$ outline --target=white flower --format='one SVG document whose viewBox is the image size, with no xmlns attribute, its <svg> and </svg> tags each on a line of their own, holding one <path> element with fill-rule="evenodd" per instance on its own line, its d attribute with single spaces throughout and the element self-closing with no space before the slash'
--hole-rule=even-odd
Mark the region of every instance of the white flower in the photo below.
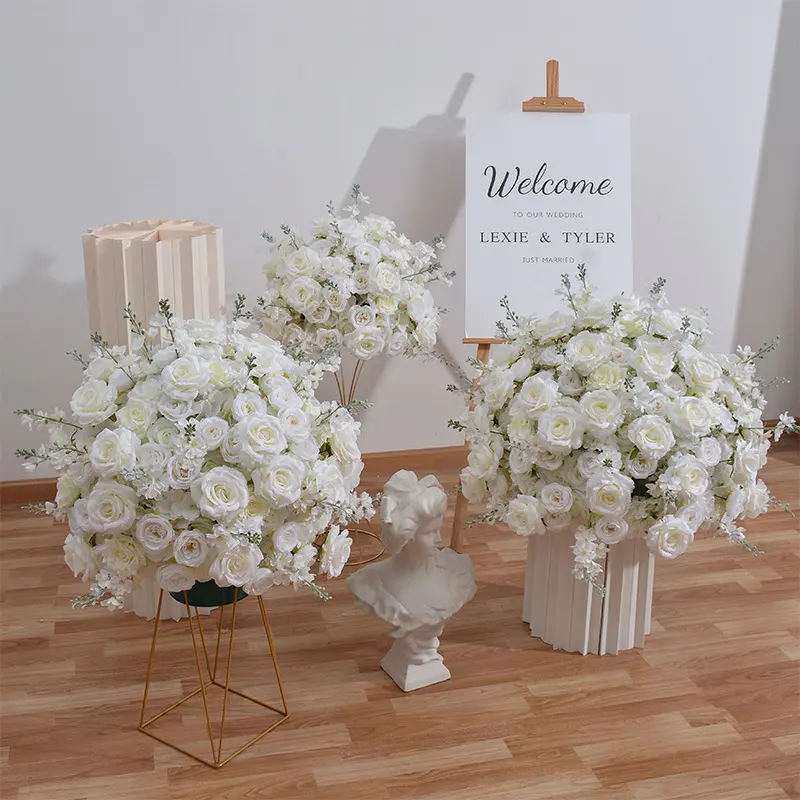
<svg viewBox="0 0 800 800">
<path fill-rule="evenodd" d="M 607 437 L 615 432 L 623 420 L 623 414 L 620 400 L 611 390 L 602 389 L 585 393 L 580 401 L 580 407 L 583 414 L 587 431 L 597 437 Z"/>
<path fill-rule="evenodd" d="M 639 450 L 630 453 L 626 461 L 626 469 L 629 475 L 635 479 L 643 479 L 649 477 L 656 471 L 658 464 L 658 458 L 648 457 Z"/>
<path fill-rule="evenodd" d="M 162 418 L 158 418 L 149 429 L 147 435 L 150 442 L 161 446 L 171 450 L 175 449 L 183 441 L 183 435 L 177 426 L 172 421 Z"/>
<path fill-rule="evenodd" d="M 349 559 L 352 543 L 347 530 L 340 530 L 339 526 L 335 525 L 330 528 L 321 552 L 320 566 L 331 578 L 338 577 Z"/>
<path fill-rule="evenodd" d="M 272 540 L 274 546 L 279 553 L 289 553 L 299 546 L 304 537 L 304 533 L 302 525 L 297 522 L 290 522 L 281 526 L 273 533 Z"/>
<path fill-rule="evenodd" d="M 253 471 L 253 480 L 256 492 L 279 508 L 293 504 L 299 499 L 302 489 L 305 470 L 302 460 L 293 455 L 287 454 L 273 458 L 266 466 Z"/>
<path fill-rule="evenodd" d="M 753 442 L 738 439 L 735 444 L 733 467 L 733 476 L 739 483 L 746 484 L 754 481 L 757 473 L 766 463 L 766 455 L 769 444 L 766 440 L 757 444 Z"/>
<path fill-rule="evenodd" d="M 399 294 L 401 286 L 401 279 L 398 271 L 385 261 L 377 264 L 374 268 L 374 272 L 373 281 L 377 290 L 382 293 L 389 295 L 395 295 Z"/>
<path fill-rule="evenodd" d="M 554 449 L 559 449 L 565 452 L 571 449 L 575 449 L 581 446 L 583 435 L 583 421 L 577 409 L 567 405 L 558 405 L 540 414 L 538 425 L 538 436 L 542 443 L 547 447 Z"/>
<path fill-rule="evenodd" d="M 354 421 L 346 410 L 341 409 L 334 414 L 330 421 L 330 431 L 329 444 L 334 455 L 340 462 L 347 463 L 359 460 L 361 456 L 357 441 L 357 437 L 360 430 L 360 423 Z"/>
<path fill-rule="evenodd" d="M 295 311 L 302 314 L 310 313 L 320 302 L 322 293 L 320 284 L 312 278 L 308 277 L 299 277 L 291 282 L 286 291 L 286 304 Z"/>
<path fill-rule="evenodd" d="M 279 418 L 268 415 L 245 418 L 235 426 L 238 450 L 256 463 L 262 463 L 271 456 L 279 454 L 287 448 L 287 441 Z"/>
<path fill-rule="evenodd" d="M 540 373 L 526 379 L 521 386 L 515 400 L 515 405 L 519 405 L 524 410 L 527 417 L 535 418 L 554 404 L 558 396 L 558 386 L 549 373 Z"/>
<path fill-rule="evenodd" d="M 436 343 L 439 325 L 439 320 L 435 317 L 429 317 L 419 321 L 414 331 L 414 335 L 422 349 L 426 351 L 432 350 Z"/>
<path fill-rule="evenodd" d="M 96 548 L 98 557 L 105 568 L 116 573 L 126 576 L 136 575 L 145 563 L 145 557 L 137 541 L 133 537 L 122 535 L 112 535 Z"/>
<path fill-rule="evenodd" d="M 214 519 L 223 519 L 231 516 L 242 510 L 247 506 L 249 497 L 246 481 L 242 473 L 235 469 L 228 467 L 215 467 L 204 474 L 191 485 L 191 494 L 192 498 L 202 513 Z"/>
<path fill-rule="evenodd" d="M 552 339 L 556 339 L 560 338 L 572 330 L 576 318 L 566 313 L 557 311 L 545 319 L 537 321 L 534 327 L 534 332 L 535 336 L 544 341 Z"/>
<path fill-rule="evenodd" d="M 348 300 L 347 296 L 339 286 L 326 286 L 323 292 L 323 299 L 327 306 L 335 313 L 341 313 L 347 308 Z"/>
<path fill-rule="evenodd" d="M 668 453 L 676 442 L 672 430 L 667 422 L 662 418 L 656 415 L 645 415 L 633 421 L 628 428 L 628 439 L 648 458 L 659 459 Z"/>
<path fill-rule="evenodd" d="M 616 544 L 622 541 L 626 538 L 629 526 L 623 517 L 606 516 L 596 522 L 594 528 L 594 533 L 600 541 L 607 545 Z"/>
<path fill-rule="evenodd" d="M 72 410 L 76 421 L 82 425 L 97 425 L 109 418 L 116 412 L 117 407 L 114 401 L 114 391 L 104 381 L 93 379 L 85 382 L 75 391 L 70 402 L 70 406 Z"/>
<path fill-rule="evenodd" d="M 542 504 L 547 511 L 552 514 L 561 514 L 569 511 L 573 504 L 573 491 L 567 486 L 556 483 L 552 483 L 543 487 L 540 492 L 540 499 Z"/>
<path fill-rule="evenodd" d="M 350 307 L 349 318 L 351 323 L 357 329 L 370 329 L 374 326 L 376 318 L 374 309 L 368 305 L 359 305 Z"/>
<path fill-rule="evenodd" d="M 321 325 L 328 321 L 331 315 L 331 311 L 329 307 L 322 302 L 319 302 L 306 316 L 309 321 L 317 325 Z"/>
<path fill-rule="evenodd" d="M 65 509 L 71 507 L 80 496 L 81 492 L 81 488 L 71 474 L 65 473 L 58 478 L 57 485 L 57 491 L 55 501 L 56 505 L 59 510 Z"/>
<path fill-rule="evenodd" d="M 655 554 L 664 558 L 673 559 L 682 554 L 693 541 L 693 533 L 686 521 L 675 516 L 668 515 L 651 526 L 646 535 L 646 542 L 649 549 Z"/>
<path fill-rule="evenodd" d="M 314 275 L 321 263 L 321 259 L 317 252 L 306 246 L 302 246 L 292 252 L 284 259 L 281 270 L 281 274 L 291 278 L 306 277 L 310 277 Z"/>
<path fill-rule="evenodd" d="M 376 356 L 381 354 L 384 346 L 384 340 L 378 328 L 374 327 L 368 328 L 360 328 L 354 330 L 343 337 L 344 344 L 356 357 L 362 360 L 368 360 Z"/>
<path fill-rule="evenodd" d="M 609 469 L 598 470 L 587 482 L 586 492 L 589 509 L 598 515 L 623 517 L 630 505 L 631 495 L 634 485 L 632 479 L 620 473 Z"/>
<path fill-rule="evenodd" d="M 108 429 L 102 431 L 95 439 L 89 451 L 89 455 L 92 466 L 96 473 L 102 477 L 112 477 L 124 471 L 133 469 L 136 462 L 136 450 L 140 443 L 138 438 L 129 429 L 121 428 L 116 430 Z"/>
<path fill-rule="evenodd" d="M 252 577 L 243 587 L 248 595 L 257 596 L 265 594 L 268 589 L 276 583 L 276 575 L 274 571 L 266 567 L 258 567 Z"/>
<path fill-rule="evenodd" d="M 695 453 L 700 460 L 705 466 L 712 467 L 719 463 L 722 457 L 722 449 L 718 440 L 710 437 L 708 437 L 701 440 L 695 449 Z"/>
<path fill-rule="evenodd" d="M 708 484 L 708 475 L 705 465 L 697 457 L 690 455 L 683 455 L 674 462 L 668 471 L 674 475 L 682 494 L 692 497 L 696 497 L 705 494 Z"/>
<path fill-rule="evenodd" d="M 278 418 L 282 429 L 288 440 L 295 441 L 305 440 L 310 436 L 310 424 L 308 416 L 301 408 L 285 408 L 279 412 Z"/>
<path fill-rule="evenodd" d="M 75 577 L 84 576 L 91 577 L 95 570 L 92 548 L 84 538 L 70 533 L 66 538 L 63 547 L 65 561 L 67 565 L 72 571 Z"/>
<path fill-rule="evenodd" d="M 399 330 L 392 335 L 387 344 L 385 351 L 387 355 L 392 356 L 400 355 L 405 352 L 408 346 L 408 337 L 405 331 Z"/>
<path fill-rule="evenodd" d="M 135 536 L 149 557 L 159 560 L 164 551 L 171 545 L 175 537 L 174 529 L 167 518 L 158 514 L 146 514 L 137 521 Z"/>
<path fill-rule="evenodd" d="M 109 377 L 114 373 L 117 367 L 117 363 L 110 357 L 101 355 L 97 357 L 92 358 L 85 370 L 85 374 L 94 379 L 102 381 L 108 381 Z"/>
<path fill-rule="evenodd" d="M 543 522 L 540 502 L 534 497 L 526 495 L 519 495 L 509 503 L 504 519 L 507 525 L 517 534 L 526 536 L 544 533 L 546 529 Z"/>
<path fill-rule="evenodd" d="M 638 340 L 633 356 L 633 365 L 640 376 L 649 381 L 659 381 L 668 378 L 673 369 L 674 361 L 671 348 L 661 340 L 645 337 Z"/>
<path fill-rule="evenodd" d="M 208 384 L 210 377 L 208 366 L 205 360 L 193 355 L 187 355 L 175 360 L 165 368 L 161 374 L 164 392 L 170 397 L 179 401 L 193 401 L 199 392 Z"/>
<path fill-rule="evenodd" d="M 716 391 L 722 376 L 722 369 L 718 362 L 711 358 L 702 354 L 690 345 L 684 345 L 678 354 L 681 371 L 684 377 L 694 391 L 700 394 L 710 394 Z"/>
<path fill-rule="evenodd" d="M 209 576 L 219 586 L 235 586 L 240 587 L 251 581 L 255 576 L 257 567 L 263 558 L 263 554 L 256 545 L 242 544 L 219 554 L 209 567 Z"/>
<path fill-rule="evenodd" d="M 543 522 L 548 530 L 562 530 L 572 524 L 572 515 L 568 512 L 564 512 L 560 513 L 554 514 L 549 513 L 544 515 Z"/>
<path fill-rule="evenodd" d="M 586 331 L 582 331 L 569 340 L 566 346 L 566 359 L 580 373 L 586 375 L 593 371 L 609 358 L 611 351 L 611 346 L 608 338 L 605 334 Z"/>
<path fill-rule="evenodd" d="M 342 334 L 338 329 L 321 327 L 317 329 L 315 340 L 317 346 L 322 350 L 329 348 L 339 349 L 343 340 Z"/>
<path fill-rule="evenodd" d="M 106 533 L 110 534 L 125 531 L 132 527 L 136 519 L 136 511 L 138 503 L 135 489 L 112 480 L 101 480 L 96 483 L 87 499 L 86 511 L 88 524 L 91 530 L 97 533 Z"/>
<path fill-rule="evenodd" d="M 497 410 L 503 407 L 511 395 L 514 385 L 514 379 L 512 371 L 506 368 L 495 368 L 487 372 L 483 377 L 480 384 L 480 388 L 490 409 Z"/>
<path fill-rule="evenodd" d="M 381 254 L 379 249 L 373 245 L 365 243 L 362 243 L 355 246 L 353 253 L 358 262 L 369 265 L 372 264 L 376 264 L 380 259 Z"/>
<path fill-rule="evenodd" d="M 470 475 L 477 479 L 485 479 L 494 477 L 497 470 L 502 452 L 502 448 L 496 442 L 488 442 L 472 443 L 468 457 L 468 463 Z"/>
<path fill-rule="evenodd" d="M 744 515 L 749 518 L 754 518 L 759 516 L 767 511 L 769 506 L 770 496 L 769 490 L 763 480 L 759 480 L 745 488 L 745 496 Z"/>
<path fill-rule="evenodd" d="M 796 419 L 787 412 L 785 412 L 779 415 L 779 421 L 775 428 L 774 435 L 774 439 L 777 443 L 785 431 L 794 429 L 796 425 Z"/>
<path fill-rule="evenodd" d="M 169 563 L 158 568 L 156 575 L 156 580 L 157 584 L 166 591 L 173 592 L 189 591 L 197 580 L 195 571 L 188 567 L 180 564 L 175 564 Z"/>
<path fill-rule="evenodd" d="M 736 486 L 731 491 L 726 500 L 725 511 L 725 517 L 730 520 L 734 520 L 741 516 L 744 512 L 745 507 L 746 495 L 745 491 L 742 487 Z"/>
<path fill-rule="evenodd" d="M 199 567 L 205 563 L 209 554 L 209 549 L 206 537 L 203 533 L 195 530 L 188 529 L 181 532 L 173 542 L 173 555 L 175 559 L 179 564 L 189 567 Z"/>
<path fill-rule="evenodd" d="M 115 413 L 116 419 L 121 426 L 128 429 L 139 436 L 145 435 L 157 416 L 157 410 L 154 404 L 149 400 L 141 398 L 132 398 L 129 396 L 127 403 Z"/>
<path fill-rule="evenodd" d="M 211 416 L 200 420 L 197 424 L 196 428 L 198 437 L 207 450 L 213 450 L 219 447 L 227 435 L 229 428 L 228 423 L 220 417 L 216 416 Z"/>
<path fill-rule="evenodd" d="M 199 460 L 195 459 L 183 454 L 178 454 L 168 459 L 165 470 L 165 475 L 168 483 L 174 489 L 188 489 L 199 475 L 202 464 Z"/>
<path fill-rule="evenodd" d="M 302 406 L 303 402 L 290 382 L 284 377 L 278 376 L 267 379 L 262 379 L 261 386 L 268 398 L 270 404 L 275 410 L 279 411 L 288 408 L 298 408 Z"/>
<path fill-rule="evenodd" d="M 582 392 L 583 388 L 583 381 L 579 373 L 573 369 L 569 369 L 561 372 L 558 381 L 558 389 L 564 394 L 572 396 L 576 395 Z"/>
<path fill-rule="evenodd" d="M 234 418 L 237 422 L 251 416 L 262 416 L 266 415 L 268 410 L 266 401 L 256 392 L 246 391 L 238 394 L 234 399 L 231 405 L 231 412 Z"/>
<path fill-rule="evenodd" d="M 690 396 L 678 398 L 669 406 L 668 417 L 676 433 L 680 437 L 692 439 L 698 438 L 708 434 L 714 422 L 708 403 L 700 398 Z"/>
<path fill-rule="evenodd" d="M 622 385 L 625 379 L 627 372 L 627 367 L 613 361 L 609 361 L 598 366 L 594 371 L 590 373 L 587 379 L 587 388 L 594 390 L 600 389 L 613 390 L 619 389 Z"/>
<path fill-rule="evenodd" d="M 470 468 L 465 468 L 460 474 L 460 484 L 461 492 L 468 501 L 472 503 L 478 503 L 483 501 L 487 491 L 487 484 L 485 478 L 478 477 L 472 472 Z"/>
</svg>

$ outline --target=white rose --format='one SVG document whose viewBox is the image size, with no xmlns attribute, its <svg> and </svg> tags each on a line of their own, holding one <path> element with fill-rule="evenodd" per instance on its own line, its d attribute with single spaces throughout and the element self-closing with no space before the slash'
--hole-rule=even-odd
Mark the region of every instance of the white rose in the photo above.
<svg viewBox="0 0 800 800">
<path fill-rule="evenodd" d="M 360 423 L 355 422 L 346 411 L 338 411 L 332 417 L 330 423 L 331 431 L 329 441 L 332 453 L 340 463 L 347 463 L 360 460 L 361 456 L 357 439 L 360 428 Z"/>
<path fill-rule="evenodd" d="M 302 406 L 303 402 L 288 379 L 282 376 L 274 376 L 260 379 L 260 385 L 262 389 L 267 396 L 270 405 L 275 409 L 279 411 L 285 408 L 297 408 Z"/>
<path fill-rule="evenodd" d="M 268 409 L 265 400 L 257 393 L 250 391 L 246 391 L 238 394 L 234 399 L 231 405 L 231 413 L 237 422 L 242 420 L 250 416 L 259 416 L 266 415 Z"/>
<path fill-rule="evenodd" d="M 349 314 L 349 318 L 352 325 L 357 329 L 369 329 L 374 326 L 376 319 L 375 311 L 370 305 L 355 305 L 350 307 Z"/>
<path fill-rule="evenodd" d="M 571 406 L 563 405 L 558 405 L 540 414 L 538 425 L 538 437 L 546 447 L 563 452 L 581 447 L 583 435 L 583 421 L 577 409 Z"/>
<path fill-rule="evenodd" d="M 135 522 L 138 503 L 135 489 L 112 480 L 101 480 L 96 483 L 87 499 L 86 509 L 89 526 L 93 532 L 102 533 L 115 533 L 124 531 L 130 528 Z"/>
<path fill-rule="evenodd" d="M 201 419 L 197 425 L 197 435 L 207 450 L 211 450 L 218 449 L 227 435 L 229 428 L 228 423 L 223 419 L 217 416 L 212 416 Z"/>
<path fill-rule="evenodd" d="M 91 359 L 85 370 L 85 374 L 94 379 L 102 381 L 108 381 L 109 377 L 114 373 L 117 368 L 117 364 L 112 358 L 102 355 Z"/>
<path fill-rule="evenodd" d="M 154 422 L 148 431 L 147 436 L 150 442 L 167 448 L 171 450 L 176 448 L 183 440 L 183 435 L 177 426 L 169 420 L 161 418 Z"/>
<path fill-rule="evenodd" d="M 507 525 L 517 534 L 526 536 L 545 533 L 546 531 L 542 518 L 541 505 L 535 497 L 520 494 L 509 503 L 504 519 Z"/>
<path fill-rule="evenodd" d="M 83 539 L 94 532 L 88 517 L 87 502 L 86 498 L 79 498 L 67 512 L 67 517 L 69 525 L 70 531 Z"/>
<path fill-rule="evenodd" d="M 694 536 L 687 522 L 677 517 L 669 515 L 653 524 L 647 532 L 646 541 L 648 548 L 655 554 L 664 558 L 673 559 L 683 553 L 693 541 Z"/>
<path fill-rule="evenodd" d="M 285 298 L 288 306 L 297 312 L 303 314 L 309 313 L 319 304 L 322 294 L 321 286 L 317 281 L 309 277 L 300 277 L 295 279 L 291 282 L 286 290 Z"/>
<path fill-rule="evenodd" d="M 563 365 L 564 359 L 563 350 L 553 345 L 550 345 L 545 347 L 539 352 L 538 361 L 540 364 L 552 367 Z"/>
<path fill-rule="evenodd" d="M 649 381 L 660 381 L 668 378 L 673 368 L 674 362 L 671 348 L 661 340 L 643 337 L 638 340 L 633 356 L 633 364 L 639 376 Z"/>
<path fill-rule="evenodd" d="M 587 482 L 586 492 L 589 509 L 597 515 L 621 517 L 625 515 L 630 505 L 632 491 L 634 487 L 633 479 L 614 470 L 605 469 L 597 471 Z"/>
<path fill-rule="evenodd" d="M 169 520 L 164 516 L 157 514 L 145 514 L 137 523 L 135 535 L 147 554 L 152 558 L 158 559 L 164 552 L 172 543 L 175 537 L 175 532 Z"/>
<path fill-rule="evenodd" d="M 75 502 L 80 496 L 81 488 L 75 480 L 70 474 L 63 474 L 58 478 L 57 485 L 57 491 L 55 501 L 57 508 L 61 510 L 72 507 Z"/>
<path fill-rule="evenodd" d="M 188 529 L 181 532 L 175 539 L 173 543 L 173 556 L 178 563 L 185 566 L 194 568 L 202 566 L 207 560 L 209 553 L 209 549 L 206 536 L 201 532 Z"/>
<path fill-rule="evenodd" d="M 389 295 L 396 295 L 400 293 L 401 285 L 401 278 L 399 272 L 390 264 L 384 261 L 377 264 L 374 270 L 373 282 L 379 292 Z"/>
<path fill-rule="evenodd" d="M 166 591 L 171 592 L 189 591 L 197 580 L 195 571 L 188 567 L 180 564 L 166 564 L 158 568 L 156 575 L 156 581 L 159 586 Z"/>
<path fill-rule="evenodd" d="M 670 338 L 680 330 L 683 319 L 682 315 L 676 311 L 666 308 L 660 308 L 653 316 L 650 323 L 653 332 Z"/>
<path fill-rule="evenodd" d="M 341 313 L 347 308 L 348 300 L 348 296 L 339 286 L 327 286 L 323 291 L 323 299 L 327 306 L 335 313 Z"/>
<path fill-rule="evenodd" d="M 627 522 L 621 517 L 607 516 L 596 522 L 594 528 L 594 532 L 598 539 L 605 544 L 609 545 L 616 544 L 622 541 L 626 538 L 629 526 Z"/>
<path fill-rule="evenodd" d="M 257 463 L 262 463 L 271 456 L 279 454 L 287 448 L 287 442 L 279 418 L 268 415 L 245 418 L 235 426 L 237 444 L 239 453 L 245 455 Z"/>
<path fill-rule="evenodd" d="M 714 438 L 708 437 L 701 440 L 695 450 L 697 456 L 704 465 L 711 467 L 715 466 L 720 462 L 722 455 L 722 449 L 720 443 Z"/>
<path fill-rule="evenodd" d="M 414 331 L 414 335 L 422 349 L 428 351 L 432 350 L 436 343 L 438 333 L 439 325 L 438 319 L 434 317 L 429 317 L 419 321 Z"/>
<path fill-rule="evenodd" d="M 512 474 L 523 475 L 531 471 L 533 464 L 533 458 L 531 454 L 517 447 L 511 449 L 509 456 L 509 469 Z"/>
<path fill-rule="evenodd" d="M 540 373 L 526 379 L 521 385 L 514 401 L 514 405 L 524 409 L 526 418 L 535 418 L 550 407 L 556 400 L 558 396 L 558 385 L 548 373 Z"/>
<path fill-rule="evenodd" d="M 541 340 L 558 339 L 571 331 L 575 320 L 573 316 L 561 311 L 557 311 L 546 318 L 541 320 L 536 320 L 533 326 L 533 332 L 536 337 Z"/>
<path fill-rule="evenodd" d="M 199 475 L 203 463 L 197 459 L 191 458 L 183 454 L 177 454 L 168 459 L 165 470 L 166 480 L 173 489 L 188 489 Z"/>
<path fill-rule="evenodd" d="M 708 403 L 700 398 L 688 396 L 679 398 L 669 405 L 668 417 L 675 431 L 680 437 L 692 439 L 698 438 L 708 434 L 714 422 Z"/>
<path fill-rule="evenodd" d="M 139 436 L 145 435 L 147 431 L 154 421 L 157 415 L 157 411 L 155 406 L 151 401 L 141 398 L 129 398 L 126 404 L 116 412 L 116 419 L 121 426 L 131 431 Z"/>
<path fill-rule="evenodd" d="M 353 254 L 356 260 L 362 264 L 366 264 L 368 265 L 375 264 L 380 260 L 381 256 L 380 250 L 376 246 L 366 243 L 362 243 L 355 246 L 353 250 Z"/>
<path fill-rule="evenodd" d="M 111 572 L 128 576 L 135 575 L 146 564 L 146 558 L 137 541 L 133 537 L 122 535 L 112 535 L 96 548 L 97 555 L 103 565 Z"/>
<path fill-rule="evenodd" d="M 92 444 L 89 453 L 89 457 L 93 468 L 100 477 L 112 477 L 124 471 L 133 469 L 136 462 L 136 450 L 140 443 L 139 439 L 129 429 L 121 428 L 116 430 L 108 429 L 101 431 Z"/>
<path fill-rule="evenodd" d="M 488 370 L 483 376 L 480 383 L 480 388 L 490 409 L 494 411 L 503 407 L 511 395 L 514 387 L 514 379 L 512 371 L 506 368 L 499 368 L 495 367 Z"/>
<path fill-rule="evenodd" d="M 338 351 L 342 343 L 342 334 L 337 329 L 325 328 L 320 328 L 316 331 L 315 342 L 318 348 L 324 350 L 328 348 L 332 348 Z"/>
<path fill-rule="evenodd" d="M 676 442 L 670 425 L 662 418 L 656 415 L 645 415 L 631 422 L 628 428 L 628 437 L 645 457 L 659 459 L 668 453 Z"/>
<path fill-rule="evenodd" d="M 157 403 L 157 410 L 166 418 L 178 424 L 197 411 L 194 401 L 179 400 L 163 394 Z"/>
<path fill-rule="evenodd" d="M 70 533 L 66 538 L 63 547 L 65 561 L 67 565 L 73 573 L 75 577 L 83 576 L 88 579 L 93 576 L 95 569 L 92 548 L 83 538 Z"/>
<path fill-rule="evenodd" d="M 483 501 L 487 491 L 487 484 L 485 479 L 476 476 L 468 467 L 460 472 L 460 488 L 463 495 L 470 503 L 479 503 Z"/>
<path fill-rule="evenodd" d="M 623 421 L 622 405 L 618 396 L 609 390 L 603 389 L 588 392 L 581 397 L 580 407 L 583 414 L 587 431 L 597 437 L 606 437 L 612 435 Z"/>
<path fill-rule="evenodd" d="M 339 577 L 350 555 L 352 541 L 347 530 L 340 530 L 337 524 L 330 528 L 321 552 L 320 568 L 325 571 L 330 578 Z"/>
<path fill-rule="evenodd" d="M 255 489 L 257 493 L 267 499 L 275 506 L 280 508 L 293 504 L 299 499 L 302 489 L 305 469 L 301 460 L 294 455 L 288 454 L 272 459 L 267 466 L 255 470 L 252 474 Z"/>
<path fill-rule="evenodd" d="M 563 465 L 564 453 L 562 448 L 551 449 L 546 447 L 537 447 L 534 456 L 534 464 L 541 470 L 554 471 L 558 469 Z"/>
<path fill-rule="evenodd" d="M 390 356 L 396 356 L 405 352 L 408 346 L 408 337 L 405 331 L 399 330 L 394 333 L 389 340 L 386 347 L 386 354 Z"/>
<path fill-rule="evenodd" d="M 274 531 L 272 538 L 272 542 L 274 547 L 279 553 L 288 554 L 298 547 L 305 537 L 303 528 L 301 524 L 297 522 L 290 522 L 284 524 Z"/>
<path fill-rule="evenodd" d="M 605 334 L 586 331 L 581 331 L 569 340 L 565 348 L 567 361 L 581 374 L 586 375 L 593 371 L 609 358 L 611 351 L 611 346 L 608 338 Z"/>
<path fill-rule="evenodd" d="M 243 586 L 248 595 L 257 596 L 265 594 L 268 589 L 276 583 L 276 576 L 273 570 L 265 567 L 258 567 L 252 578 Z"/>
<path fill-rule="evenodd" d="M 562 530 L 572 524 L 572 516 L 570 512 L 564 512 L 560 513 L 554 514 L 549 513 L 544 515 L 543 522 L 548 530 Z"/>
<path fill-rule="evenodd" d="M 658 459 L 650 457 L 639 451 L 630 454 L 626 460 L 626 469 L 629 475 L 635 479 L 643 479 L 650 476 L 655 472 L 658 465 Z"/>
<path fill-rule="evenodd" d="M 745 484 L 753 482 L 757 473 L 765 464 L 768 442 L 758 443 L 749 442 L 739 438 L 735 443 L 733 470 L 733 476 L 738 482 Z"/>
<path fill-rule="evenodd" d="M 531 359 L 526 356 L 522 356 L 509 365 L 515 381 L 523 381 L 529 377 L 533 367 Z"/>
<path fill-rule="evenodd" d="M 137 460 L 139 468 L 143 470 L 149 478 L 159 478 L 165 470 L 167 461 L 169 457 L 169 451 L 166 447 L 152 442 L 148 442 L 140 446 L 137 452 Z"/>
<path fill-rule="evenodd" d="M 205 515 L 215 519 L 223 519 L 236 514 L 247 506 L 249 498 L 246 481 L 241 472 L 229 467 L 215 467 L 204 474 L 191 485 L 191 496 L 197 506 Z"/>
<path fill-rule="evenodd" d="M 627 368 L 621 364 L 611 361 L 597 367 L 588 377 L 587 382 L 587 387 L 592 390 L 602 389 L 611 390 L 615 390 L 620 388 L 624 382 L 627 372 Z"/>
<path fill-rule="evenodd" d="M 257 568 L 263 558 L 263 554 L 257 546 L 250 544 L 242 544 L 219 554 L 209 567 L 209 576 L 219 586 L 235 586 L 240 587 L 251 581 L 255 576 Z"/>
<path fill-rule="evenodd" d="M 116 412 L 117 407 L 114 401 L 114 390 L 103 381 L 93 379 L 85 382 L 75 391 L 70 402 L 70 406 L 76 420 L 80 425 L 97 425 L 109 418 Z"/>
<path fill-rule="evenodd" d="M 579 373 L 573 369 L 568 369 L 561 372 L 558 379 L 558 388 L 564 394 L 572 396 L 579 394 L 583 391 L 583 381 Z"/>
<path fill-rule="evenodd" d="M 194 400 L 199 392 L 203 390 L 209 382 L 210 376 L 207 362 L 195 355 L 186 355 L 175 360 L 164 369 L 161 375 L 164 392 L 170 397 L 176 400 L 185 402 Z"/>
<path fill-rule="evenodd" d="M 493 442 L 472 442 L 470 446 L 468 457 L 468 463 L 470 474 L 477 479 L 485 479 L 494 477 L 497 470 L 502 452 L 502 446 Z"/>
<path fill-rule="evenodd" d="M 320 301 L 306 316 L 309 321 L 316 325 L 324 324 L 330 318 L 331 312 L 330 308 Z"/>
<path fill-rule="evenodd" d="M 686 522 L 688 526 L 693 533 L 697 531 L 706 519 L 709 510 L 705 498 L 695 498 L 681 507 L 677 513 L 676 516 Z M 713 499 L 710 507 L 713 509 Z"/>
<path fill-rule="evenodd" d="M 677 372 L 672 372 L 666 379 L 659 384 L 659 387 L 666 396 L 673 398 L 679 397 L 686 394 L 686 383 Z"/>
<path fill-rule="evenodd" d="M 573 491 L 567 486 L 556 483 L 550 483 L 543 487 L 540 492 L 540 499 L 542 504 L 547 511 L 552 514 L 561 514 L 569 511 L 573 504 Z"/>
<path fill-rule="evenodd" d="M 427 290 L 423 290 L 409 299 L 407 303 L 407 310 L 411 319 L 418 323 L 435 315 L 436 309 L 434 299 L 431 293 Z"/>
<path fill-rule="evenodd" d="M 770 496 L 769 490 L 764 481 L 760 480 L 755 483 L 749 485 L 745 490 L 745 494 L 744 515 L 748 518 L 754 518 L 759 516 L 767 511 L 769 506 Z"/>
<path fill-rule="evenodd" d="M 677 480 L 683 494 L 694 497 L 704 495 L 708 487 L 708 474 L 705 465 L 697 458 L 691 455 L 684 455 L 671 466 L 670 470 Z"/>
<path fill-rule="evenodd" d="M 310 277 L 314 275 L 316 271 L 320 266 L 321 260 L 317 252 L 306 246 L 302 246 L 285 257 L 279 270 L 280 274 L 291 278 Z"/>
<path fill-rule="evenodd" d="M 345 345 L 355 357 L 364 360 L 369 360 L 382 353 L 384 346 L 384 339 L 380 331 L 377 327 L 357 329 L 347 334 L 342 338 Z"/>
</svg>

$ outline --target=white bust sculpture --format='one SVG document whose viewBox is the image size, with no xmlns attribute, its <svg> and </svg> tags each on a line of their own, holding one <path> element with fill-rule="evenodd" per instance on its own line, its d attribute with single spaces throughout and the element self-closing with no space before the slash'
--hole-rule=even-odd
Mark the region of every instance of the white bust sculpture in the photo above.
<svg viewBox="0 0 800 800">
<path fill-rule="evenodd" d="M 473 567 L 469 556 L 438 547 L 441 540 L 439 532 L 447 506 L 447 496 L 437 479 L 431 475 L 419 480 L 412 471 L 399 471 L 386 483 L 381 504 L 382 540 L 390 558 L 366 566 L 351 576 L 346 583 L 363 610 L 374 613 L 395 627 L 390 634 L 396 641 L 381 662 L 382 669 L 406 692 L 451 678 L 438 652 L 439 640 L 445 621 L 473 597 L 476 590 Z"/>
</svg>

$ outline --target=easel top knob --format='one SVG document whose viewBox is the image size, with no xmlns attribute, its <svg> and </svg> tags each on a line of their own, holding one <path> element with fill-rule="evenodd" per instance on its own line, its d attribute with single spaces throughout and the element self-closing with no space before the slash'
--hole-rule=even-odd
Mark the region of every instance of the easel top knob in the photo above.
<svg viewBox="0 0 800 800">
<path fill-rule="evenodd" d="M 522 102 L 522 110 L 526 112 L 585 112 L 584 103 L 572 97 L 559 97 L 559 68 L 557 60 L 549 60 L 546 65 L 546 97 L 534 97 Z"/>
</svg>

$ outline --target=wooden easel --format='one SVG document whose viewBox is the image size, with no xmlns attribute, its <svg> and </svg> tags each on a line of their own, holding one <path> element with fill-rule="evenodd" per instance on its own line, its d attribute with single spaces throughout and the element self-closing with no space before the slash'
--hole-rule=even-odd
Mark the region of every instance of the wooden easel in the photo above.
<svg viewBox="0 0 800 800">
<path fill-rule="evenodd" d="M 557 60 L 549 60 L 546 65 L 546 97 L 534 97 L 522 102 L 522 112 L 575 112 L 580 113 L 585 111 L 584 103 L 572 97 L 559 97 L 559 68 Z M 461 546 L 464 521 L 468 508 L 468 502 L 460 490 L 457 495 L 450 546 L 453 550 L 460 551 Z M 477 344 L 477 359 L 484 365 L 489 361 L 491 344 L 501 344 L 504 340 L 493 338 L 463 338 L 463 344 Z"/>
</svg>

